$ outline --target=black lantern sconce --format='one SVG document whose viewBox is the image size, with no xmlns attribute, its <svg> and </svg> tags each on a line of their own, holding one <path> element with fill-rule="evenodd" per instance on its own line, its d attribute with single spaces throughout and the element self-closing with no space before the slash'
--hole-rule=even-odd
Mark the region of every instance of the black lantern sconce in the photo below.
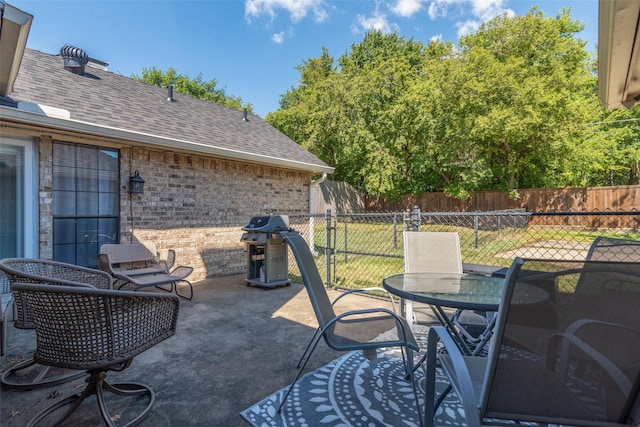
<svg viewBox="0 0 640 427">
<path fill-rule="evenodd" d="M 129 189 L 131 194 L 143 194 L 144 192 L 144 185 L 145 181 L 141 176 L 140 178 L 139 172 L 140 171 L 136 170 L 134 176 L 130 176 L 129 183 Z"/>
</svg>

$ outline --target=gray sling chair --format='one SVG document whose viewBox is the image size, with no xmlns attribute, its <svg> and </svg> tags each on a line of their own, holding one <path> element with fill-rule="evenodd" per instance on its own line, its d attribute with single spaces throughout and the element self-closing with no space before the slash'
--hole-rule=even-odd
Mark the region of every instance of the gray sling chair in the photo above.
<svg viewBox="0 0 640 427">
<path fill-rule="evenodd" d="M 14 283 L 37 283 L 49 285 L 58 285 L 107 289 L 111 289 L 113 280 L 109 274 L 102 271 L 65 263 L 47 260 L 24 258 L 5 258 L 0 261 L 0 269 L 6 276 L 12 289 Z M 0 379 L 3 388 L 15 390 L 29 390 L 53 386 L 84 376 L 84 372 L 65 369 L 52 369 L 51 367 L 38 365 L 32 357 L 7 368 Z M 21 329 L 35 329 L 32 313 L 22 299 L 14 291 L 16 314 L 14 327 Z"/>
<path fill-rule="evenodd" d="M 319 327 L 300 360 L 297 373 L 278 408 L 279 413 L 294 387 L 321 338 L 323 338 L 329 347 L 338 351 L 362 350 L 366 352 L 382 348 L 397 347 L 401 349 L 407 377 L 412 385 L 419 415 L 422 411 L 413 374 L 413 351 L 419 351 L 419 347 L 406 320 L 391 310 L 383 308 L 353 310 L 337 314 L 327 292 L 316 266 L 313 256 L 305 239 L 295 230 L 280 233 L 284 240 L 289 246 L 295 258 L 317 319 Z M 398 336 L 384 341 L 370 341 L 362 339 L 362 331 L 368 328 L 378 328 L 382 326 L 385 331 L 395 329 Z"/>
<path fill-rule="evenodd" d="M 133 358 L 155 345 L 175 334 L 180 299 L 176 295 L 62 286 L 17 283 L 13 285 L 13 290 L 33 314 L 37 344 L 34 360 L 43 365 L 86 371 L 87 377 L 84 389 L 53 404 L 34 416 L 27 425 L 32 426 L 42 423 L 48 425 L 58 425 L 68 419 L 72 425 L 96 425 L 95 414 L 90 413 L 91 420 L 87 419 L 87 410 L 76 412 L 86 398 L 96 394 L 101 420 L 108 426 L 116 426 L 115 418 L 125 426 L 137 426 L 149 413 L 155 400 L 154 391 L 146 385 L 137 383 L 109 384 L 106 379 L 108 371 L 121 371 L 130 366 Z M 107 391 L 125 398 L 110 402 L 111 412 L 107 406 Z"/>
<path fill-rule="evenodd" d="M 468 426 L 475 427 L 485 422 L 495 425 L 512 424 L 512 420 L 552 424 L 590 426 L 627 426 L 640 424 L 640 309 L 640 264 L 619 262 L 532 260 L 516 258 L 508 272 L 494 336 L 487 357 L 463 356 L 446 331 L 438 326 L 429 331 L 427 351 L 427 393 L 425 409 L 427 425 L 431 426 L 439 404 L 434 391 L 436 366 L 441 366 L 461 401 Z M 549 310 L 544 301 L 532 298 L 531 286 L 550 280 L 556 280 L 559 289 L 554 301 L 555 310 Z M 541 337 L 546 337 L 543 345 L 531 345 Z M 440 341 L 446 351 L 437 348 Z"/>
</svg>

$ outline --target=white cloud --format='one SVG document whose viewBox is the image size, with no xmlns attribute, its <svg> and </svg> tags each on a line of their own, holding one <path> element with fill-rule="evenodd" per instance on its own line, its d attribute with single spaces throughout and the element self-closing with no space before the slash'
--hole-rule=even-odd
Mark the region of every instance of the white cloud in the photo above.
<svg viewBox="0 0 640 427">
<path fill-rule="evenodd" d="M 455 24 L 458 29 L 457 33 L 458 37 L 464 36 L 476 32 L 479 28 L 482 22 L 474 20 L 468 20 L 464 22 L 459 22 Z"/>
<path fill-rule="evenodd" d="M 432 42 L 440 42 L 442 40 L 443 36 L 442 34 L 438 34 L 431 37 L 429 41 Z"/>
<path fill-rule="evenodd" d="M 446 17 L 447 13 L 448 5 L 449 2 L 445 0 L 437 0 L 431 2 L 428 7 L 428 15 L 431 20 L 435 20 L 438 18 Z"/>
<path fill-rule="evenodd" d="M 511 9 L 505 8 L 507 0 L 431 0 L 427 9 L 430 19 L 433 20 L 446 17 L 452 8 L 455 16 L 472 16 L 465 21 L 460 20 L 455 24 L 458 29 L 458 36 L 466 35 L 475 31 L 480 27 L 481 23 L 488 21 L 505 12 L 508 16 L 514 16 L 515 14 Z"/>
<path fill-rule="evenodd" d="M 274 42 L 278 44 L 282 44 L 285 40 L 290 38 L 293 37 L 294 33 L 294 28 L 290 27 L 285 30 L 272 34 L 271 39 Z"/>
<path fill-rule="evenodd" d="M 280 44 L 284 41 L 285 33 L 286 32 L 282 31 L 281 32 L 273 34 L 271 38 L 275 43 Z"/>
<path fill-rule="evenodd" d="M 425 10 L 430 19 L 434 20 L 446 18 L 456 27 L 458 36 L 465 35 L 476 31 L 482 23 L 504 13 L 513 16 L 514 12 L 506 7 L 508 0 L 377 0 L 363 3 L 373 5 L 373 11 L 368 14 L 358 14 L 352 27 L 353 33 L 360 33 L 373 30 L 389 33 L 400 30 L 398 24 L 390 20 L 388 14 L 404 18 L 410 18 Z M 267 16 L 272 22 L 278 15 L 283 13 L 288 14 L 291 21 L 297 23 L 308 17 L 319 23 L 326 21 L 330 11 L 336 6 L 330 6 L 328 0 L 245 0 L 245 18 L 249 21 Z M 290 30 L 272 34 L 272 40 L 276 43 L 283 43 L 290 34 Z"/>
<path fill-rule="evenodd" d="M 515 13 L 513 11 L 504 7 L 508 0 L 430 0 L 428 10 L 429 17 L 433 20 L 438 18 L 447 16 L 449 9 L 456 7 L 459 9 L 459 14 L 466 14 L 469 12 L 476 18 L 484 22 L 489 20 L 505 12 L 512 16 Z"/>
<path fill-rule="evenodd" d="M 371 30 L 377 30 L 383 33 L 391 33 L 399 29 L 398 25 L 388 20 L 386 14 L 379 12 L 377 9 L 370 17 L 366 17 L 363 15 L 358 15 L 356 19 L 357 23 L 352 27 L 353 33 L 359 33 Z"/>
<path fill-rule="evenodd" d="M 505 0 L 471 0 L 472 7 L 472 11 L 473 15 L 482 20 L 483 22 L 488 21 L 505 12 L 512 16 L 515 14 L 512 10 L 504 8 Z"/>
<path fill-rule="evenodd" d="M 395 14 L 399 16 L 406 17 L 411 17 L 422 9 L 424 0 L 396 0 L 396 4 L 389 9 Z"/>
<path fill-rule="evenodd" d="M 308 15 L 312 15 L 312 19 L 316 22 L 323 22 L 328 16 L 326 0 L 245 0 L 245 18 L 249 20 L 253 18 L 258 18 L 263 15 L 267 15 L 272 18 L 276 17 L 278 10 L 286 10 L 290 15 L 292 22 L 298 22 Z"/>
</svg>

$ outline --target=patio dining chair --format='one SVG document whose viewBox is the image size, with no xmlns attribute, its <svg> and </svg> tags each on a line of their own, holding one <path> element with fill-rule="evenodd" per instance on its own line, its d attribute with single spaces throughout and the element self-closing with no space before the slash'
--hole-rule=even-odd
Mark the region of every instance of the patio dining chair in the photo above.
<svg viewBox="0 0 640 427">
<path fill-rule="evenodd" d="M 278 407 L 278 412 L 280 412 L 287 398 L 297 382 L 312 354 L 321 339 L 331 348 L 338 351 L 344 351 L 363 350 L 366 354 L 381 348 L 399 347 L 401 351 L 407 377 L 412 386 L 419 415 L 421 411 L 417 389 L 413 372 L 413 352 L 419 351 L 419 347 L 407 321 L 392 310 L 384 308 L 376 308 L 353 310 L 340 313 L 336 313 L 317 268 L 311 251 L 305 239 L 295 230 L 280 233 L 291 250 L 295 258 L 314 311 L 319 327 L 305 351 L 299 364 L 297 373 Z M 371 341 L 371 337 L 364 338 L 363 331 L 377 329 L 385 331 L 395 331 L 395 335 L 379 340 Z"/>
<path fill-rule="evenodd" d="M 404 273 L 432 272 L 441 273 L 463 273 L 459 237 L 457 232 L 431 232 L 403 231 L 404 251 Z M 430 310 L 428 306 L 408 300 L 400 299 L 402 311 L 411 323 L 423 323 L 430 318 Z"/>
<path fill-rule="evenodd" d="M 440 366 L 449 379 L 462 404 L 468 426 L 475 427 L 487 422 L 493 425 L 512 425 L 513 421 L 586 426 L 619 426 L 638 425 L 640 413 L 638 393 L 640 388 L 640 301 L 640 265 L 617 262 L 579 262 L 528 260 L 516 258 L 508 272 L 494 336 L 487 357 L 463 356 L 444 328 L 434 327 L 428 333 L 426 400 L 425 410 L 427 425 L 433 425 L 440 401 L 434 389 L 436 366 Z M 559 292 L 554 301 L 556 311 L 546 310 L 530 289 L 538 281 L 546 281 L 557 280 Z M 529 331 L 531 341 L 546 335 L 545 345 L 523 346 L 523 331 Z M 543 328 L 539 325 L 545 316 L 555 316 Z M 549 330 L 550 323 L 556 326 Z"/>
<path fill-rule="evenodd" d="M 12 288 L 32 313 L 35 327 L 37 346 L 33 359 L 39 364 L 76 370 L 85 370 L 87 374 L 86 385 L 82 391 L 67 397 L 49 406 L 33 417 L 27 425 L 32 426 L 40 424 L 57 425 L 68 419 L 74 425 L 96 424 L 86 420 L 87 414 L 76 415 L 76 420 L 71 419 L 86 398 L 96 394 L 100 415 L 106 425 L 116 427 L 115 419 L 127 426 L 136 426 L 149 414 L 155 399 L 154 391 L 147 385 L 136 383 L 124 383 L 112 384 L 106 381 L 108 371 L 122 371 L 129 367 L 134 357 L 175 334 L 180 299 L 176 295 L 97 289 L 92 287 L 54 286 L 35 284 L 15 283 Z M 127 398 L 125 403 L 118 399 L 114 404 L 118 410 L 109 410 L 107 392 Z"/>
<path fill-rule="evenodd" d="M 430 272 L 437 273 L 454 273 L 459 274 L 463 273 L 462 261 L 459 236 L 458 232 L 426 232 L 404 231 L 403 235 L 404 243 L 404 271 L 408 273 Z M 459 330 L 461 335 L 473 345 L 479 342 L 478 337 L 486 328 L 488 323 L 485 315 L 466 310 L 457 310 L 451 314 L 452 322 Z M 404 309 L 405 317 L 412 323 L 428 323 L 432 318 L 430 306 L 408 300 L 401 299 L 401 305 Z"/>
<path fill-rule="evenodd" d="M 14 283 L 38 283 L 54 286 L 58 285 L 107 289 L 112 289 L 112 277 L 107 273 L 102 271 L 54 261 L 28 258 L 5 258 L 0 261 L 0 270 L 5 274 L 12 292 Z M 54 369 L 48 366 L 40 366 L 30 357 L 7 368 L 0 378 L 2 388 L 23 391 L 53 386 L 82 377 L 85 372 Z M 15 314 L 14 327 L 21 329 L 34 329 L 35 325 L 32 312 L 17 293 L 13 292 L 15 300 Z"/>
</svg>

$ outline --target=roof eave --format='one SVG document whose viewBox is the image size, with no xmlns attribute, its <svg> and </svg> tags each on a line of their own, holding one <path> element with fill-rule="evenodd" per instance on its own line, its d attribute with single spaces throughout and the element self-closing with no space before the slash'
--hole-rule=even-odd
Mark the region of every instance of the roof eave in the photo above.
<svg viewBox="0 0 640 427">
<path fill-rule="evenodd" d="M 0 0 L 1 19 L 0 28 L 0 50 L 1 54 L 0 71 L 0 96 L 5 97 L 13 91 L 13 85 L 18 73 L 24 52 L 33 16 L 18 9 Z"/>
<path fill-rule="evenodd" d="M 599 0 L 598 68 L 599 88 L 599 99 L 602 106 L 608 109 L 614 109 L 623 106 L 631 109 L 640 99 L 640 3 L 636 0 Z"/>
<path fill-rule="evenodd" d="M 57 118 L 4 106 L 0 106 L 0 119 L 26 125 L 43 127 L 56 131 L 69 132 L 124 141 L 134 144 L 139 144 L 180 150 L 197 154 L 204 154 L 232 160 L 239 160 L 266 165 L 283 167 L 289 169 L 300 170 L 315 173 L 334 173 L 334 167 L 305 162 L 297 161 L 214 146 L 190 141 L 173 139 L 160 136 L 69 119 Z"/>
</svg>

